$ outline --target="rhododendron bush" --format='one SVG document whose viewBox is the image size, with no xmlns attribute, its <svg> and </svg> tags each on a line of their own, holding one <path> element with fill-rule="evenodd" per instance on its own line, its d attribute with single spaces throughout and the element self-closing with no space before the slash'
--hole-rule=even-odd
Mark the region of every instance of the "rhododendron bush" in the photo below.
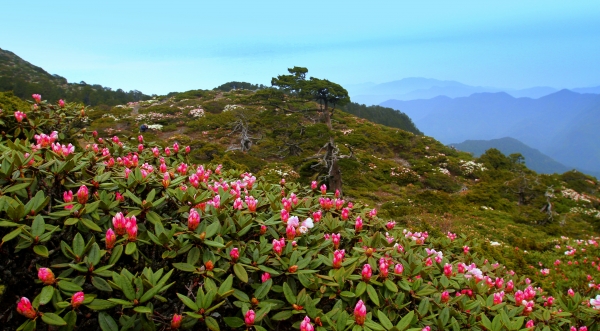
<svg viewBox="0 0 600 331">
<path fill-rule="evenodd" d="M 0 323 L 9 329 L 108 330 L 222 329 L 287 330 L 455 330 L 586 329 L 598 330 L 600 300 L 595 288 L 585 293 L 555 293 L 477 254 L 478 242 L 453 233 L 436 238 L 398 226 L 395 221 L 378 218 L 376 209 L 350 202 L 316 182 L 308 187 L 285 181 L 269 183 L 248 173 L 213 165 L 195 165 L 188 159 L 189 148 L 148 143 L 142 135 L 130 142 L 122 137 L 103 137 L 77 130 L 85 112 L 74 104 L 49 104 L 36 96 L 30 110 L 20 110 L 18 115 L 2 113 L 0 189 L 1 284 L 7 286 L 0 306 Z"/>
</svg>

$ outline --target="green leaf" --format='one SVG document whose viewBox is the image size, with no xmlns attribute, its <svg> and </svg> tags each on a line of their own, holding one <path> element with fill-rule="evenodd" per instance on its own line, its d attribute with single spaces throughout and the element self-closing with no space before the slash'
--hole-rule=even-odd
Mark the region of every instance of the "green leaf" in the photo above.
<svg viewBox="0 0 600 331">
<path fill-rule="evenodd" d="M 84 217 L 83 217 L 81 218 L 80 219 L 81 223 L 91 230 L 94 231 L 98 232 L 102 232 L 102 229 L 95 223 L 91 220 Z"/>
<path fill-rule="evenodd" d="M 194 247 L 188 252 L 187 259 L 187 263 L 193 266 L 194 265 L 197 263 L 200 257 L 200 251 L 198 247 Z"/>
<path fill-rule="evenodd" d="M 113 318 L 108 314 L 104 312 L 100 312 L 98 316 L 98 321 L 100 325 L 102 331 L 118 331 L 119 329 L 117 324 Z"/>
<path fill-rule="evenodd" d="M 137 250 L 137 246 L 135 242 L 129 242 L 126 246 L 125 250 L 125 254 L 127 255 L 131 255 Z"/>
<path fill-rule="evenodd" d="M 291 288 L 286 281 L 284 284 L 283 282 L 283 291 L 287 301 L 291 304 L 295 304 L 297 303 L 296 298 L 296 294 L 295 296 Z"/>
<path fill-rule="evenodd" d="M 60 327 L 58 331 L 72 331 L 75 327 L 77 320 L 77 314 L 73 309 L 63 316 L 63 318 L 67 324 L 64 326 Z"/>
<path fill-rule="evenodd" d="M 52 313 L 45 313 L 42 315 L 42 319 L 46 324 L 58 326 L 66 325 L 67 324 L 59 315 Z"/>
<path fill-rule="evenodd" d="M 367 284 L 367 293 L 369 297 L 374 304 L 378 306 L 380 305 L 379 300 L 378 294 L 373 286 L 369 284 L 368 286 Z"/>
<path fill-rule="evenodd" d="M 222 245 L 224 244 L 209 240 L 204 240 L 203 242 L 205 245 L 217 248 L 225 248 L 225 245 Z"/>
<path fill-rule="evenodd" d="M 192 272 L 196 271 L 197 268 L 194 266 L 190 264 L 186 263 L 174 263 L 171 265 L 177 269 L 187 272 Z"/>
<path fill-rule="evenodd" d="M 48 258 L 49 256 L 49 252 L 47 248 L 45 246 L 41 245 L 37 245 L 33 247 L 33 249 L 34 253 L 40 256 Z"/>
<path fill-rule="evenodd" d="M 394 327 L 392 323 L 383 311 L 379 310 L 378 309 L 377 315 L 379 320 L 384 327 L 388 330 Z"/>
<path fill-rule="evenodd" d="M 100 255 L 100 248 L 98 244 L 97 243 L 93 243 L 91 248 L 87 255 L 88 257 L 89 262 L 94 266 L 98 264 L 100 260 L 101 256 Z"/>
<path fill-rule="evenodd" d="M 33 237 L 38 237 L 44 233 L 45 231 L 45 223 L 43 218 L 41 215 L 37 215 L 34 220 L 31 227 L 31 233 Z"/>
<path fill-rule="evenodd" d="M 218 323 L 214 318 L 210 316 L 206 316 L 205 321 L 206 324 L 208 328 L 212 331 L 220 331 Z"/>
<path fill-rule="evenodd" d="M 82 291 L 82 288 L 78 285 L 74 283 L 64 280 L 59 280 L 57 284 L 60 289 L 67 292 L 77 292 Z"/>
<path fill-rule="evenodd" d="M 269 292 L 273 283 L 272 279 L 270 279 L 263 283 L 255 290 L 254 295 L 259 300 L 264 298 Z"/>
<path fill-rule="evenodd" d="M 7 234 L 2 238 L 2 243 L 7 242 L 13 239 L 18 236 L 22 232 L 22 228 L 20 227 L 16 229 Z"/>
<path fill-rule="evenodd" d="M 152 309 L 146 306 L 138 306 L 134 308 L 134 310 L 135 312 L 140 313 L 150 314 L 152 313 Z"/>
<path fill-rule="evenodd" d="M 489 330 L 492 330 L 492 324 L 488 317 L 487 317 L 485 313 L 481 313 L 481 321 L 484 327 Z"/>
<path fill-rule="evenodd" d="M 367 284 L 364 282 L 359 282 L 356 287 L 355 291 L 355 295 L 358 296 L 362 295 L 365 291 L 367 287 Z"/>
<path fill-rule="evenodd" d="M 271 317 L 271 319 L 277 321 L 286 320 L 292 317 L 293 315 L 291 310 L 285 310 L 278 313 Z"/>
<path fill-rule="evenodd" d="M 75 236 L 73 240 L 73 251 L 76 255 L 78 257 L 82 257 L 83 253 L 84 253 L 85 243 L 83 238 L 81 234 L 78 232 Z"/>
<path fill-rule="evenodd" d="M 409 327 L 410 324 L 414 316 L 414 311 L 411 310 L 410 312 L 403 317 L 402 318 L 398 323 L 395 327 L 401 331 L 402 331 Z"/>
<path fill-rule="evenodd" d="M 172 274 L 173 273 L 173 269 L 171 269 L 168 273 L 164 275 L 156 285 L 144 293 L 140 299 L 140 302 L 144 303 L 154 297 L 158 292 L 162 291 L 166 283 Z M 165 286 L 167 287 L 171 286 L 172 284 Z"/>
<path fill-rule="evenodd" d="M 255 322 L 257 323 L 261 321 L 269 312 L 271 308 L 271 305 L 267 305 L 261 309 L 257 312 L 256 313 L 255 318 Z"/>
<path fill-rule="evenodd" d="M 51 301 L 52 298 L 54 294 L 54 290 L 55 290 L 53 286 L 48 285 L 43 288 L 40 294 L 39 303 L 42 305 L 44 305 Z"/>
<path fill-rule="evenodd" d="M 194 311 L 198 311 L 199 309 L 198 305 L 191 299 L 188 297 L 179 293 L 177 293 L 177 295 L 184 304 L 188 307 Z"/>
<path fill-rule="evenodd" d="M 113 248 L 108 264 L 114 264 L 118 261 L 121 256 L 123 252 L 123 247 L 122 245 L 118 245 Z"/>
<path fill-rule="evenodd" d="M 134 194 L 131 191 L 127 190 L 124 195 L 128 197 L 138 205 L 142 205 L 142 200 L 141 200 Z"/>
<path fill-rule="evenodd" d="M 112 308 L 117 305 L 116 304 L 106 300 L 100 299 L 95 299 L 90 303 L 84 305 L 90 309 L 98 311 Z"/>
<path fill-rule="evenodd" d="M 222 297 L 227 292 L 231 290 L 233 283 L 233 275 L 230 274 L 226 279 L 221 285 L 218 290 L 217 294 Z"/>
<path fill-rule="evenodd" d="M 365 320 L 365 325 L 363 326 L 367 327 L 372 330 L 379 331 L 385 331 L 384 327 L 383 327 L 377 323 L 376 323 L 371 320 L 367 320 L 366 322 Z"/>
<path fill-rule="evenodd" d="M 227 325 L 233 328 L 237 328 L 241 327 L 245 324 L 243 320 L 241 318 L 237 317 L 224 317 L 223 319 Z"/>
<path fill-rule="evenodd" d="M 356 294 L 350 291 L 342 291 L 340 294 L 340 296 L 348 298 L 351 298 L 356 297 Z"/>
<path fill-rule="evenodd" d="M 242 282 L 247 283 L 248 281 L 248 275 L 244 267 L 240 264 L 235 263 L 233 267 L 233 270 L 235 274 Z"/>
<path fill-rule="evenodd" d="M 30 183 L 20 183 L 22 184 L 18 184 L 11 186 L 2 192 L 4 193 L 4 194 L 18 191 L 22 189 L 26 188 L 32 184 Z"/>
<path fill-rule="evenodd" d="M 107 281 L 100 277 L 94 276 L 92 276 L 92 280 L 91 281 L 93 286 L 97 288 L 99 290 L 108 292 L 112 292 L 112 288 L 110 286 Z"/>
<path fill-rule="evenodd" d="M 209 238 L 215 235 L 219 229 L 220 225 L 220 222 L 216 221 L 218 222 L 214 222 L 207 227 L 205 231 L 205 234 L 206 238 Z"/>
<path fill-rule="evenodd" d="M 135 299 L 135 291 L 131 283 L 127 277 L 121 274 L 118 278 L 118 284 L 116 284 L 120 287 L 124 294 L 127 298 L 128 299 L 132 301 Z"/>
<path fill-rule="evenodd" d="M 36 330 L 36 320 L 28 320 L 20 326 L 17 330 L 28 331 L 32 331 Z"/>
<path fill-rule="evenodd" d="M 398 288 L 391 280 L 387 279 L 384 284 L 388 290 L 389 290 L 395 293 L 398 292 Z"/>
</svg>

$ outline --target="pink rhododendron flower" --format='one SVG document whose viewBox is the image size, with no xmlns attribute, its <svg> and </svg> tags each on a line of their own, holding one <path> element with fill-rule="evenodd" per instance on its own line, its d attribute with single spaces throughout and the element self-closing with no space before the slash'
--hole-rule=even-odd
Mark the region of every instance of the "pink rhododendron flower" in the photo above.
<svg viewBox="0 0 600 331">
<path fill-rule="evenodd" d="M 345 250 L 341 249 L 343 250 L 337 250 L 334 252 L 333 259 L 333 268 L 338 269 L 342 266 L 342 264 L 345 254 Z"/>
<path fill-rule="evenodd" d="M 182 321 L 182 315 L 176 314 L 174 314 L 171 321 L 171 328 L 174 329 L 179 329 Z"/>
<path fill-rule="evenodd" d="M 304 320 L 301 322 L 300 327 L 300 331 L 314 331 L 314 327 L 313 326 L 310 322 L 310 318 L 307 316 L 305 316 Z"/>
<path fill-rule="evenodd" d="M 363 282 L 369 282 L 369 281 L 372 276 L 372 269 L 370 264 L 364 264 L 361 274 Z"/>
<path fill-rule="evenodd" d="M 17 311 L 22 315 L 30 319 L 32 319 L 36 318 L 37 314 L 36 310 L 33 308 L 28 298 L 22 296 L 17 306 Z"/>
<path fill-rule="evenodd" d="M 89 192 L 88 188 L 84 185 L 81 185 L 77 193 L 77 198 L 79 203 L 81 204 L 85 204 L 87 201 L 89 196 Z"/>
<path fill-rule="evenodd" d="M 85 298 L 84 293 L 80 291 L 81 292 L 78 292 L 74 293 L 71 299 L 71 304 L 73 308 L 77 308 L 78 307 L 83 303 Z"/>
<path fill-rule="evenodd" d="M 51 269 L 42 267 L 38 271 L 38 279 L 45 285 L 53 285 L 55 282 L 55 277 Z"/>
<path fill-rule="evenodd" d="M 188 220 L 188 230 L 191 231 L 195 231 L 198 226 L 199 226 L 200 220 L 200 216 L 197 210 L 195 209 L 191 209 L 189 213 Z"/>
<path fill-rule="evenodd" d="M 270 273 L 266 272 L 261 275 L 261 279 L 262 283 L 263 283 L 270 279 L 271 277 Z"/>
<path fill-rule="evenodd" d="M 230 251 L 230 255 L 231 259 L 235 262 L 239 259 L 240 253 L 239 255 L 239 250 L 236 246 L 236 248 L 234 248 Z"/>
<path fill-rule="evenodd" d="M 366 307 L 363 301 L 359 300 L 356 305 L 354 310 L 354 314 L 355 322 L 360 326 L 364 325 L 366 318 L 367 310 L 366 312 Z"/>
<path fill-rule="evenodd" d="M 245 315 L 244 320 L 246 326 L 249 327 L 253 325 L 255 320 L 255 312 L 252 310 L 248 310 Z"/>
<path fill-rule="evenodd" d="M 116 240 L 116 236 L 113 230 L 109 228 L 109 230 L 108 228 L 105 235 L 105 239 L 106 249 L 109 250 L 113 248 L 115 244 Z"/>
</svg>

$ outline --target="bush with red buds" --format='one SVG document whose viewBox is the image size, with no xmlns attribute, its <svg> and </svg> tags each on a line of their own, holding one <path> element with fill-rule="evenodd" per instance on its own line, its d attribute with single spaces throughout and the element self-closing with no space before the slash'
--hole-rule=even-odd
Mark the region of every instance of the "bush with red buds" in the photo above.
<svg viewBox="0 0 600 331">
<path fill-rule="evenodd" d="M 382 219 L 374 208 L 355 203 L 351 206 L 315 182 L 304 186 L 287 179 L 283 198 L 279 182 L 266 182 L 263 177 L 214 164 L 198 165 L 175 144 L 170 148 L 139 148 L 124 141 L 76 131 L 82 116 L 76 105 L 55 106 L 34 97 L 38 110 L 25 111 L 21 122 L 10 112 L 2 141 L 2 166 L 0 170 L 0 232 L 3 261 L 15 271 L 1 276 L 6 285 L 2 306 L 19 314 L 1 314 L 0 323 L 7 329 L 38 330 L 140 330 L 195 329 L 224 330 L 250 328 L 257 330 L 423 330 L 459 329 L 518 330 L 528 325 L 558 330 L 585 325 L 597 329 L 600 302 L 592 273 L 585 284 L 589 289 L 557 292 L 534 277 L 530 280 L 480 254 L 485 243 L 460 235 L 439 235 L 400 229 L 400 221 Z M 576 260 L 583 246 L 554 268 L 564 268 L 568 262 L 592 263 Z M 589 259 L 599 254 L 597 245 L 585 245 Z M 77 133 L 90 147 L 81 149 L 72 138 Z M 29 122 L 38 120 L 48 115 L 47 123 L 34 127 Z M 68 153 L 54 151 L 52 145 L 68 146 Z M 562 273 L 552 269 L 543 282 Z M 138 139 L 153 147 L 154 142 Z"/>
</svg>

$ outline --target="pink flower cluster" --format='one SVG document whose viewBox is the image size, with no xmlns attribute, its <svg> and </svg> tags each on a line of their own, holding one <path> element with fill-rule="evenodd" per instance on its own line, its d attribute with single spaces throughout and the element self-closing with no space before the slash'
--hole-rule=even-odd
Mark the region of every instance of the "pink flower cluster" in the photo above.
<svg viewBox="0 0 600 331">
<path fill-rule="evenodd" d="M 425 241 L 428 237 L 428 232 L 416 232 L 414 233 L 405 229 L 404 228 L 403 233 L 405 236 L 405 238 L 409 238 L 413 240 L 418 244 L 424 244 Z"/>
<path fill-rule="evenodd" d="M 43 133 L 38 135 L 38 134 L 34 135 L 35 140 L 36 138 L 36 144 L 31 149 L 38 150 L 42 148 L 46 148 L 51 147 L 52 143 L 54 143 L 58 138 L 58 133 L 57 131 L 53 131 L 50 135 L 47 135 Z"/>
<path fill-rule="evenodd" d="M 137 241 L 137 232 L 138 230 L 136 216 L 126 217 L 120 212 L 119 212 L 113 217 L 112 221 L 116 234 L 121 236 L 127 234 L 129 241 Z M 108 238 L 108 232 L 107 235 Z"/>
</svg>

